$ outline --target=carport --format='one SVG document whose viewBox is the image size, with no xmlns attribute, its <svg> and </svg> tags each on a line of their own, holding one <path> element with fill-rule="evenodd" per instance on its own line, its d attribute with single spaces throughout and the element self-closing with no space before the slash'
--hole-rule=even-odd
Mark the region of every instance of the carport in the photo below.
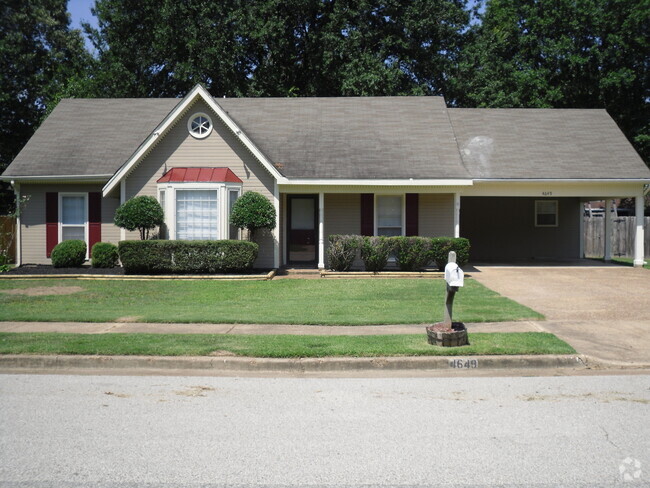
<svg viewBox="0 0 650 488">
<path fill-rule="evenodd" d="M 460 235 L 470 239 L 472 260 L 480 262 L 536 260 L 561 260 L 581 258 L 581 221 L 582 217 L 581 200 L 576 197 L 550 198 L 539 199 L 532 197 L 461 197 Z"/>
</svg>

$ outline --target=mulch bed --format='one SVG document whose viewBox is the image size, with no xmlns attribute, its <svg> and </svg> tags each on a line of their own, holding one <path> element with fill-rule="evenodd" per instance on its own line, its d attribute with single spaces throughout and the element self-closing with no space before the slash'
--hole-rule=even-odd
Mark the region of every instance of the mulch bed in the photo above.
<svg viewBox="0 0 650 488">
<path fill-rule="evenodd" d="M 3 274 L 16 275 L 49 275 L 72 274 L 103 275 L 124 275 L 124 269 L 120 267 L 110 268 L 94 268 L 86 265 L 81 267 L 69 268 L 55 268 L 50 265 L 24 265 L 19 267 L 14 268 Z M 0 273 L 0 279 L 2 276 Z"/>
</svg>

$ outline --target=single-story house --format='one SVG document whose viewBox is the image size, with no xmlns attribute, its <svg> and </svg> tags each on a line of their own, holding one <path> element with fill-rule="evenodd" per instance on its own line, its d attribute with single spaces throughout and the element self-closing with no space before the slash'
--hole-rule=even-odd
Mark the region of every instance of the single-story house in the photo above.
<svg viewBox="0 0 650 488">
<path fill-rule="evenodd" d="M 0 178 L 11 183 L 18 196 L 30 195 L 19 222 L 18 263 L 48 263 L 51 250 L 61 240 L 79 238 L 91 244 L 139 238 L 113 224 L 115 209 L 134 196 L 151 195 L 160 200 L 166 215 L 165 233 L 169 239 L 240 239 L 240 231 L 229 224 L 229 210 L 242 192 L 255 191 L 265 195 L 276 207 L 277 228 L 259 238 L 260 250 L 255 267 L 308 266 L 325 268 L 328 234 L 459 236 L 470 238 L 473 260 L 575 259 L 582 256 L 583 201 L 629 197 L 637 198 L 637 215 L 643 215 L 643 197 L 650 179 L 649 169 L 605 110 L 559 109 L 448 109 L 443 97 L 279 98 L 214 98 L 199 84 L 182 99 L 62 99 Z M 635 265 L 643 264 L 643 219 L 637 219 Z"/>
</svg>

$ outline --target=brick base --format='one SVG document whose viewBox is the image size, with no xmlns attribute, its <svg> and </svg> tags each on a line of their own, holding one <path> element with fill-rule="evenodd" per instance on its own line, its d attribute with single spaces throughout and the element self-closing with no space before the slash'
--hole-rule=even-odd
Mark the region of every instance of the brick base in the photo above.
<svg viewBox="0 0 650 488">
<path fill-rule="evenodd" d="M 452 326 L 453 330 L 449 331 L 441 330 L 439 329 L 444 328 L 444 323 L 438 323 L 426 328 L 429 344 L 445 347 L 455 347 L 469 345 L 467 331 L 463 323 L 454 322 Z"/>
</svg>

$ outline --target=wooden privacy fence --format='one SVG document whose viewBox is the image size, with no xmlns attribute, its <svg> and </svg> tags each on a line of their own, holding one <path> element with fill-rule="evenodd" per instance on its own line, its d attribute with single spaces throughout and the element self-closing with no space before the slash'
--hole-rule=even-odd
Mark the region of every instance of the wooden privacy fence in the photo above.
<svg viewBox="0 0 650 488">
<path fill-rule="evenodd" d="M 613 224 L 611 244 L 612 248 L 611 252 L 613 257 L 634 257 L 634 249 L 636 226 L 636 217 L 621 217 L 613 218 Z M 584 249 L 586 257 L 604 257 L 604 233 L 605 217 L 584 217 Z M 650 256 L 650 217 L 644 217 L 644 254 L 646 257 Z"/>
<path fill-rule="evenodd" d="M 14 217 L 0 216 L 0 254 L 2 254 L 5 250 L 8 251 L 8 258 L 11 263 L 15 262 L 16 256 L 16 221 Z"/>
</svg>

